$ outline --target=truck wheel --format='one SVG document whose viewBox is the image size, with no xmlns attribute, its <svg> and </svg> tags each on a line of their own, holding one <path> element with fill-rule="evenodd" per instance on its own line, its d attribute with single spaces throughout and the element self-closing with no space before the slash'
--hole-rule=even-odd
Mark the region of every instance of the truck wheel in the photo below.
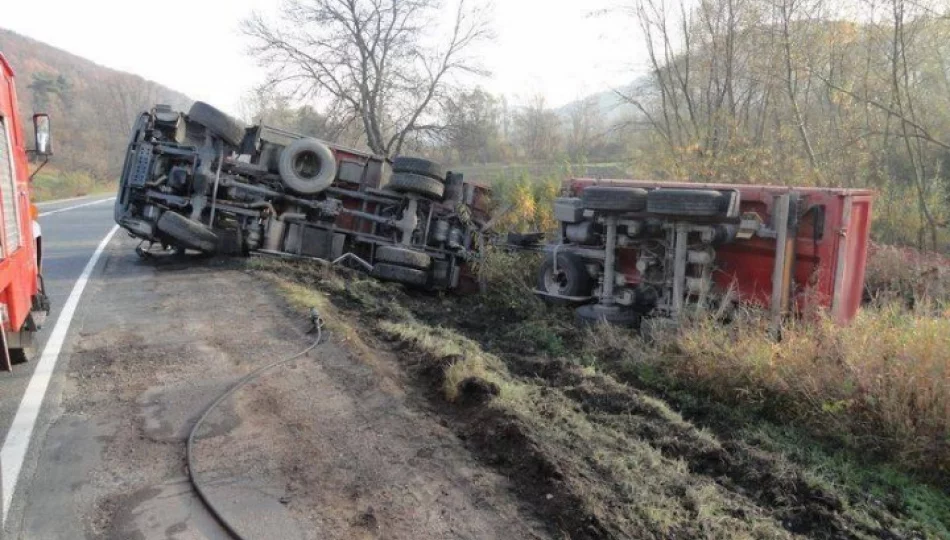
<svg viewBox="0 0 950 540">
<path fill-rule="evenodd" d="M 412 173 L 399 173 L 393 175 L 391 181 L 387 187 L 396 192 L 409 193 L 420 195 L 432 199 L 441 200 L 443 196 L 445 187 L 444 184 L 432 178 Z"/>
<path fill-rule="evenodd" d="M 182 247 L 207 253 L 215 253 L 218 242 L 217 236 L 209 229 L 203 225 L 174 212 L 166 210 L 159 219 L 157 225 L 157 229 L 173 240 Z"/>
<path fill-rule="evenodd" d="M 576 320 L 579 325 L 588 326 L 604 323 L 617 326 L 634 327 L 638 325 L 641 319 L 639 314 L 628 309 L 624 309 L 616 306 L 607 306 L 600 304 L 586 304 L 577 308 L 575 312 Z"/>
<path fill-rule="evenodd" d="M 378 261 L 422 270 L 426 270 L 430 267 L 432 260 L 428 254 L 421 252 L 395 246 L 380 246 L 376 252 L 376 257 Z"/>
<path fill-rule="evenodd" d="M 646 208 L 648 193 L 645 189 L 610 186 L 591 186 L 584 189 L 581 195 L 583 208 L 598 211 L 639 212 Z"/>
<path fill-rule="evenodd" d="M 593 287 L 593 280 L 588 272 L 582 259 L 573 253 L 559 253 L 557 259 L 557 272 L 555 272 L 553 255 L 547 256 L 539 269 L 537 277 L 537 288 L 543 292 L 565 296 L 589 296 Z M 562 304 L 569 301 L 551 297 L 543 297 L 547 302 Z"/>
<path fill-rule="evenodd" d="M 336 176 L 337 170 L 337 164 L 332 150 L 320 141 L 310 138 L 302 138 L 296 140 L 282 150 L 279 158 L 278 169 L 282 183 L 289 189 L 303 195 L 313 195 L 321 192 L 331 185 Z"/>
<path fill-rule="evenodd" d="M 202 101 L 196 101 L 192 106 L 188 114 L 189 120 L 198 124 L 206 128 L 229 144 L 235 147 L 240 146 L 245 134 L 245 127 L 240 123 L 223 112 L 212 106 Z"/>
<path fill-rule="evenodd" d="M 393 159 L 392 167 L 393 173 L 411 173 L 435 179 L 441 182 L 445 179 L 445 171 L 441 165 L 431 161 L 419 158 L 404 156 L 398 156 Z"/>
<path fill-rule="evenodd" d="M 723 213 L 722 201 L 724 197 L 722 193 L 712 190 L 676 189 L 657 189 L 649 193 L 647 203 L 647 212 L 675 216 L 708 217 L 717 216 Z"/>
<path fill-rule="evenodd" d="M 417 269 L 385 263 L 379 263 L 374 266 L 372 273 L 373 276 L 386 281 L 392 281 L 414 286 L 421 287 L 426 285 L 428 281 L 428 274 L 424 271 Z"/>
</svg>

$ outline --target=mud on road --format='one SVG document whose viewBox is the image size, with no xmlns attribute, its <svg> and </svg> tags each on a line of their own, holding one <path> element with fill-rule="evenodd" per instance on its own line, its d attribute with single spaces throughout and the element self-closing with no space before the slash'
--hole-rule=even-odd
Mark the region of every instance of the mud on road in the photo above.
<svg viewBox="0 0 950 540">
<path fill-rule="evenodd" d="M 186 479 L 185 440 L 194 421 L 213 399 L 247 372 L 304 348 L 314 338 L 304 334 L 309 322 L 276 299 L 274 287 L 243 270 L 242 262 L 164 258 L 139 261 L 127 239 L 111 245 L 100 281 L 77 324 L 59 416 L 47 433 L 23 522 L 23 538 L 74 538 L 79 530 L 89 538 L 226 538 L 196 499 Z M 226 515 L 247 538 L 545 538 L 545 532 L 512 493 L 508 480 L 474 460 L 456 435 L 438 417 L 414 405 L 415 397 L 405 392 L 404 375 L 392 354 L 348 345 L 346 336 L 329 326 L 326 343 L 307 356 L 275 370 L 239 391 L 208 419 L 196 444 L 196 471 Z"/>
</svg>

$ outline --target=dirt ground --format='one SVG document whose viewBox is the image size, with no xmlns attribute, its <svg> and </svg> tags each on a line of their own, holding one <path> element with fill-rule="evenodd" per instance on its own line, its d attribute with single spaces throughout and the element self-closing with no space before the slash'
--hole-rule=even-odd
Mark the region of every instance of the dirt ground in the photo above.
<svg viewBox="0 0 950 540">
<path fill-rule="evenodd" d="M 306 297 L 311 290 L 323 291 L 358 340 L 374 351 L 392 350 L 404 375 L 396 380 L 423 401 L 418 407 L 440 416 L 478 461 L 511 480 L 510 488 L 553 536 L 578 539 L 651 538 L 733 538 L 908 539 L 941 537 L 939 527 L 924 526 L 885 496 L 855 492 L 828 479 L 821 471 L 801 465 L 762 441 L 725 429 L 712 429 L 683 418 L 665 400 L 570 358 L 580 353 L 585 333 L 569 326 L 559 330 L 563 351 L 558 358 L 539 350 L 549 335 L 535 331 L 532 320 L 520 321 L 508 303 L 512 299 L 460 298 L 406 290 L 352 273 L 323 270 L 303 264 L 265 262 L 251 265 L 263 273 L 291 283 L 283 292 L 291 297 Z"/>
<path fill-rule="evenodd" d="M 38 504 L 64 503 L 87 538 L 226 538 L 222 531 L 198 503 L 186 480 L 185 442 L 189 429 L 203 409 L 233 382 L 254 369 L 305 348 L 314 337 L 304 333 L 309 322 L 275 299 L 274 288 L 230 261 L 161 259 L 140 263 L 125 240 L 106 257 L 104 283 L 85 312 L 71 357 L 60 419 L 51 427 L 42 460 L 50 466 L 39 472 L 32 498 Z M 353 346 L 329 324 L 324 344 L 305 357 L 274 370 L 238 392 L 208 419 L 197 443 L 195 467 L 210 495 L 246 538 L 545 538 L 548 533 L 517 498 L 508 479 L 476 461 L 442 418 L 416 405 L 417 398 L 405 391 L 404 375 L 391 354 Z M 26 537 L 67 537 L 36 513 L 27 514 Z"/>
</svg>

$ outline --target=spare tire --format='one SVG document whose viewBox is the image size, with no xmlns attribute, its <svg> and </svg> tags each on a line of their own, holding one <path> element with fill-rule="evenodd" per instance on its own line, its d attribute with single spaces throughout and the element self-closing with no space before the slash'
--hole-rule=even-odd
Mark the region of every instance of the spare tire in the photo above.
<svg viewBox="0 0 950 540">
<path fill-rule="evenodd" d="M 398 156 L 393 159 L 392 166 L 393 173 L 410 173 L 428 177 L 444 182 L 446 175 L 444 169 L 440 164 L 420 158 L 404 156 Z"/>
<path fill-rule="evenodd" d="M 595 186 L 586 187 L 581 194 L 583 208 L 598 211 L 631 212 L 639 212 L 644 211 L 647 205 L 648 192 L 640 188 L 636 188 L 612 186 Z"/>
<path fill-rule="evenodd" d="M 443 196 L 445 188 L 444 184 L 433 178 L 412 173 L 395 173 L 392 177 L 387 187 L 392 190 L 398 192 L 415 194 L 427 197 L 433 199 L 441 200 Z"/>
<path fill-rule="evenodd" d="M 202 101 L 196 101 L 192 106 L 188 114 L 189 120 L 202 126 L 216 135 L 229 144 L 235 147 L 240 146 L 245 134 L 245 127 L 239 122 L 218 109 Z"/>
<path fill-rule="evenodd" d="M 649 193 L 647 203 L 647 212 L 672 216 L 705 217 L 711 217 L 723 214 L 723 194 L 714 190 L 686 189 L 657 189 Z"/>
<path fill-rule="evenodd" d="M 299 194 L 306 195 L 312 195 L 321 192 L 331 185 L 336 176 L 337 170 L 337 162 L 331 149 L 321 142 L 312 138 L 299 138 L 284 148 L 279 157 L 278 168 L 281 180 L 285 187 Z"/>
<path fill-rule="evenodd" d="M 373 276 L 386 281 L 392 281 L 414 286 L 422 287 L 426 285 L 428 281 L 428 274 L 422 270 L 384 263 L 378 263 L 373 268 L 372 274 Z"/>
<path fill-rule="evenodd" d="M 425 270 L 429 268 L 432 262 L 432 258 L 426 253 L 401 247 L 387 245 L 379 247 L 376 252 L 376 259 L 381 262 L 390 263 L 407 267 Z"/>
<path fill-rule="evenodd" d="M 202 224 L 171 211 L 165 211 L 159 219 L 157 223 L 158 230 L 177 243 L 181 247 L 196 250 L 205 253 L 214 253 L 218 243 L 216 234 Z"/>
</svg>

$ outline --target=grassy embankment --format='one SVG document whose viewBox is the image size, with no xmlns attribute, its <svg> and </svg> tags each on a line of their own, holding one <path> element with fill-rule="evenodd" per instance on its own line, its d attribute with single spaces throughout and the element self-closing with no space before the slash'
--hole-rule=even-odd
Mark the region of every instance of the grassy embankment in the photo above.
<svg viewBox="0 0 950 540">
<path fill-rule="evenodd" d="M 611 328 L 577 329 L 569 309 L 545 306 L 529 293 L 536 258 L 493 251 L 479 269 L 489 284 L 488 294 L 464 298 L 410 292 L 346 271 L 336 271 L 306 263 L 253 261 L 252 269 L 276 277 L 284 291 L 301 308 L 321 303 L 350 341 L 398 350 L 408 372 L 478 457 L 511 477 L 519 493 L 553 528 L 576 538 L 669 537 L 772 538 L 799 535 L 822 538 L 950 538 L 950 495 L 946 487 L 950 450 L 950 331 L 950 324 L 943 316 L 947 278 L 925 258 L 909 264 L 906 251 L 880 247 L 872 260 L 869 283 L 874 300 L 851 326 L 839 329 L 822 316 L 788 323 L 780 343 L 771 339 L 764 320 L 752 310 L 741 311 L 738 321 L 725 327 L 697 314 L 656 342 L 645 342 L 633 331 Z M 557 179 L 536 181 L 527 176 L 495 184 L 498 195 L 513 204 L 505 227 L 530 228 L 550 224 L 550 198 L 557 195 Z"/>
<path fill-rule="evenodd" d="M 38 202 L 84 196 L 94 194 L 103 194 L 114 193 L 117 187 L 116 182 L 103 182 L 81 172 L 64 172 L 47 166 L 37 174 L 32 183 L 34 202 Z"/>
</svg>

